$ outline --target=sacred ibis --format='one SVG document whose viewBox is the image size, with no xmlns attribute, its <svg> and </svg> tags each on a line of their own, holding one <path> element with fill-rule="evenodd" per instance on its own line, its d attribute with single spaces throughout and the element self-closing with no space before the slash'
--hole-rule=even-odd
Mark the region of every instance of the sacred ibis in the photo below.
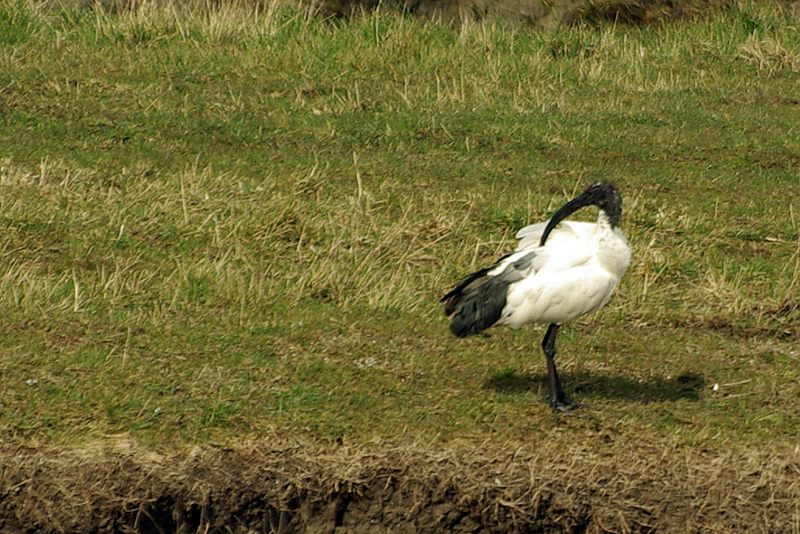
<svg viewBox="0 0 800 534">
<path fill-rule="evenodd" d="M 460 338 L 477 334 L 494 325 L 507 325 L 514 328 L 533 323 L 549 324 L 541 345 L 547 361 L 549 403 L 554 409 L 563 410 L 575 404 L 564 392 L 555 365 L 555 341 L 560 326 L 578 316 L 594 312 L 606 304 L 629 265 L 631 253 L 624 235 L 618 227 L 622 209 L 622 198 L 616 186 L 608 182 L 599 182 L 591 185 L 579 195 L 556 211 L 549 221 L 524 227 L 515 235 L 519 240 L 516 250 L 500 258 L 495 264 L 472 273 L 456 284 L 453 289 L 442 297 L 452 333 Z M 599 207 L 597 223 L 564 220 L 580 208 L 591 205 Z"/>
</svg>

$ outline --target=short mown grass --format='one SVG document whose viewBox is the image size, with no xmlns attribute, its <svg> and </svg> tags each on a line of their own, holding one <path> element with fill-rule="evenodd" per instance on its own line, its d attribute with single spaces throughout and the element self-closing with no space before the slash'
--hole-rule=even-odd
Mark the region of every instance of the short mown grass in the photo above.
<svg viewBox="0 0 800 534">
<path fill-rule="evenodd" d="M 145 8 L 111 15 L 99 9 L 43 8 L 30 1 L 0 2 L 0 404 L 0 430 L 19 442 L 83 443 L 122 433 L 159 448 L 202 443 L 231 444 L 280 432 L 360 442 L 407 435 L 409 441 L 468 440 L 498 444 L 535 439 L 574 440 L 601 427 L 641 440 L 755 447 L 765 439 L 782 446 L 798 442 L 800 419 L 800 24 L 796 16 L 771 3 L 747 4 L 707 20 L 657 26 L 575 26 L 537 33 L 522 25 L 488 21 L 456 28 L 382 12 L 343 22 L 324 21 L 285 5 L 255 12 L 241 5 L 221 9 Z M 558 355 L 567 391 L 592 406 L 566 428 L 544 405 L 545 370 L 538 329 L 491 331 L 491 337 L 451 338 L 437 298 L 460 276 L 512 248 L 515 229 L 546 217 L 586 183 L 602 178 L 617 181 L 625 198 L 623 227 L 635 252 L 630 270 L 608 308 L 563 330 Z"/>
</svg>

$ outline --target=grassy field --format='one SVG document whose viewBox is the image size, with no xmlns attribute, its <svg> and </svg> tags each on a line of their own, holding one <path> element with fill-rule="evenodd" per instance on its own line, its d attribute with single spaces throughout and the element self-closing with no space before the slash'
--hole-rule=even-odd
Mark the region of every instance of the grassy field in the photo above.
<svg viewBox="0 0 800 534">
<path fill-rule="evenodd" d="M 265 10 L 152 8 L 114 15 L 90 9 L 48 10 L 23 0 L 0 2 L 0 425 L 3 447 L 90 447 L 123 437 L 145 450 L 174 454 L 192 447 L 233 447 L 293 436 L 315 447 L 331 443 L 420 448 L 477 447 L 489 456 L 517 449 L 560 451 L 613 441 L 617 468 L 641 447 L 650 466 L 699 458 L 766 453 L 784 469 L 800 467 L 800 20 L 775 3 L 747 4 L 709 19 L 658 26 L 574 26 L 538 33 L 521 24 L 484 22 L 454 28 L 384 12 L 334 24 L 279 5 Z M 571 195 L 598 178 L 616 181 L 626 199 L 622 225 L 634 251 L 632 267 L 608 307 L 569 326 L 560 335 L 559 364 L 567 393 L 591 405 L 584 418 L 556 419 L 547 407 L 542 329 L 504 330 L 464 341 L 450 337 L 438 298 L 459 277 L 511 249 L 516 228 L 545 218 Z M 775 528 L 800 530 L 800 511 L 781 500 L 795 514 Z M 798 485 L 782 485 L 783 495 L 800 495 Z M 732 480 L 751 467 L 731 465 Z"/>
</svg>

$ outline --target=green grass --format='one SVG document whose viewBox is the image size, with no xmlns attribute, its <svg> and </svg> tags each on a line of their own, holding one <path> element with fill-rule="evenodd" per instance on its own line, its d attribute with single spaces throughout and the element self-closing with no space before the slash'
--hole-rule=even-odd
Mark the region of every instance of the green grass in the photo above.
<svg viewBox="0 0 800 534">
<path fill-rule="evenodd" d="M 493 331 L 491 338 L 451 338 L 437 298 L 462 275 L 511 248 L 517 227 L 545 218 L 574 192 L 596 178 L 615 179 L 626 197 L 623 225 L 635 252 L 632 267 L 608 308 L 563 330 L 559 357 L 566 389 L 590 405 L 600 425 L 644 440 L 729 443 L 752 448 L 765 439 L 796 444 L 800 422 L 800 230 L 800 103 L 800 23 L 772 4 L 746 5 L 708 20 L 652 27 L 606 26 L 566 27 L 540 34 L 520 25 L 488 22 L 453 28 L 382 12 L 342 23 L 324 22 L 283 6 L 256 14 L 239 7 L 214 12 L 166 9 L 112 15 L 88 9 L 46 10 L 26 1 L 1 1 L 0 9 L 0 431 L 18 441 L 84 442 L 123 432 L 154 446 L 224 443 L 288 432 L 361 442 L 383 437 L 504 442 L 541 436 L 572 441 L 591 428 L 564 432 L 545 405 L 540 329 Z"/>
</svg>

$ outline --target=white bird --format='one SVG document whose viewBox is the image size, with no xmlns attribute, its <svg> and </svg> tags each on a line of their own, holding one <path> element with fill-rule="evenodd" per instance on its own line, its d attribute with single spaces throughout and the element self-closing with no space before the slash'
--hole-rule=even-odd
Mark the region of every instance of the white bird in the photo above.
<svg viewBox="0 0 800 534">
<path fill-rule="evenodd" d="M 501 258 L 494 265 L 479 270 L 467 276 L 442 297 L 452 333 L 460 338 L 476 334 L 494 325 L 507 325 L 514 328 L 533 323 L 549 324 L 542 345 L 547 362 L 549 403 L 554 409 L 563 410 L 575 404 L 564 392 L 555 365 L 555 339 L 561 325 L 581 315 L 594 312 L 606 304 L 628 267 L 631 255 L 626 238 L 618 227 L 622 209 L 622 198 L 617 188 L 609 182 L 599 182 L 591 185 L 583 192 L 556 211 L 549 221 L 524 227 L 515 235 L 519 240 L 517 249 Z M 591 205 L 598 206 L 599 212 L 596 223 L 568 221 L 564 219 L 579 209 Z"/>
</svg>

